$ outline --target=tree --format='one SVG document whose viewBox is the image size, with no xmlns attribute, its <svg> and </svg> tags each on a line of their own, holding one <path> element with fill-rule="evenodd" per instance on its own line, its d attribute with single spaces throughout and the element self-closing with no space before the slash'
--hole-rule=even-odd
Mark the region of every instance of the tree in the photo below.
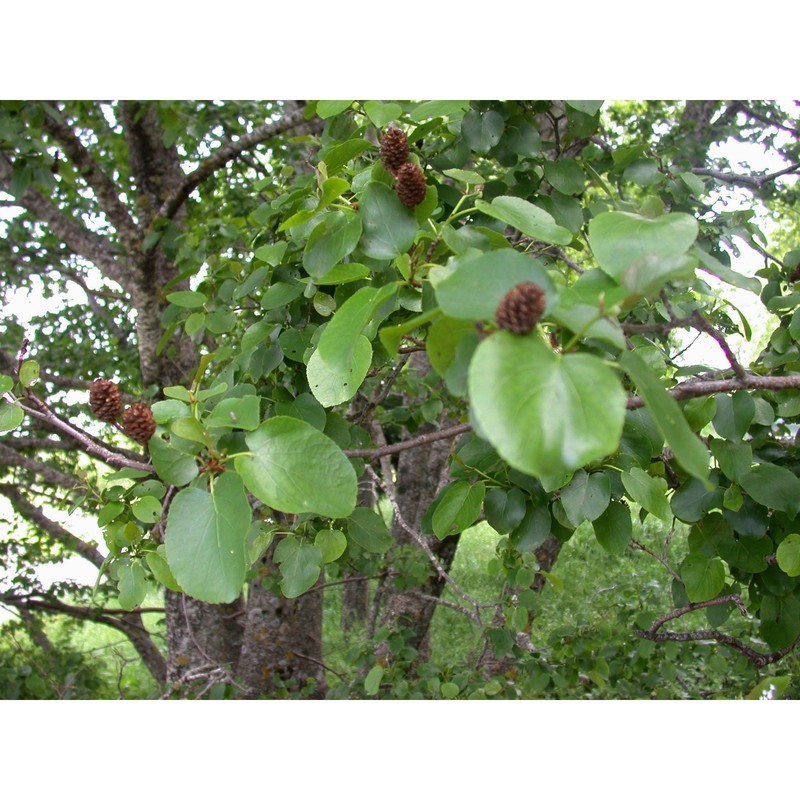
<svg viewBox="0 0 800 800">
<path fill-rule="evenodd" d="M 800 483 L 792 418 L 800 412 L 796 275 L 800 250 L 775 253 L 749 211 L 728 211 L 713 202 L 719 187 L 738 186 L 776 212 L 791 203 L 800 158 L 794 110 L 772 102 L 619 103 L 540 101 L 319 101 L 306 103 L 5 102 L 0 113 L 0 182 L 10 213 L 0 254 L 10 290 L 35 289 L 50 297 L 77 285 L 82 301 L 36 318 L 26 331 L 11 317 L 1 333 L 0 491 L 28 533 L 6 540 L 6 561 L 28 566 L 75 551 L 98 567 L 98 586 L 45 589 L 27 572 L 5 587 L 1 602 L 25 615 L 64 614 L 111 624 L 128 636 L 166 695 L 205 695 L 217 686 L 247 696 L 326 696 L 326 671 L 322 647 L 322 597 L 334 586 L 373 588 L 349 594 L 346 623 L 366 617 L 368 641 L 331 695 L 391 693 L 426 664 L 429 622 L 437 606 L 467 616 L 483 636 L 482 676 L 513 668 L 517 689 L 542 671 L 529 637 L 536 601 L 562 548 L 582 524 L 613 554 L 640 547 L 633 518 L 662 520 L 669 529 L 661 559 L 675 605 L 635 634 L 654 641 L 712 639 L 759 667 L 783 659 L 800 637 L 800 537 L 795 530 Z M 481 518 L 502 535 L 494 564 L 506 588 L 491 603 L 478 602 L 449 574 L 461 533 Z M 721 286 L 747 291 L 777 317 L 777 327 L 755 362 L 742 365 L 728 339 L 751 334 L 748 321 Z M 781 170 L 743 173 L 712 153 L 712 143 L 757 142 L 785 159 Z M 725 368 L 681 363 L 686 329 L 712 343 L 725 357 Z M 105 548 L 87 542 L 50 510 L 78 506 L 96 522 Z M 164 592 L 165 644 L 144 621 L 151 592 Z M 765 261 L 756 277 L 740 273 L 731 257 L 741 246 L 757 249 Z M 766 648 L 731 633 L 726 620 L 738 608 Z"/>
</svg>

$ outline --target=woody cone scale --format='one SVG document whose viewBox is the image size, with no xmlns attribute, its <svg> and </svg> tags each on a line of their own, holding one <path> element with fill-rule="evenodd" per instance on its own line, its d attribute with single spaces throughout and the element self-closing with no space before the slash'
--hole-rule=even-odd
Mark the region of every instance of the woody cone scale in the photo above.
<svg viewBox="0 0 800 800">
<path fill-rule="evenodd" d="M 89 406 L 95 417 L 104 422 L 112 423 L 116 421 L 122 409 L 122 402 L 119 389 L 113 381 L 99 378 L 93 381 L 90 387 Z"/>
<path fill-rule="evenodd" d="M 387 170 L 393 174 L 397 173 L 398 169 L 408 161 L 409 153 L 409 144 L 406 135 L 402 130 L 395 128 L 391 128 L 384 135 L 381 141 L 380 153 L 383 163 Z"/>
<path fill-rule="evenodd" d="M 423 172 L 418 166 L 412 163 L 406 163 L 396 172 L 395 187 L 395 191 L 401 202 L 407 207 L 412 209 L 421 203 L 425 196 L 427 189 Z"/>
<path fill-rule="evenodd" d="M 496 311 L 496 321 L 499 328 L 518 335 L 524 335 L 530 333 L 540 320 L 544 312 L 546 304 L 546 296 L 544 291 L 538 284 L 531 282 L 518 284 L 505 294 L 498 305 Z"/>
<path fill-rule="evenodd" d="M 156 422 L 151 410 L 147 405 L 140 403 L 132 403 L 125 411 L 122 418 L 122 424 L 124 432 L 132 439 L 141 445 L 146 445 L 155 432 L 156 428 Z"/>
</svg>

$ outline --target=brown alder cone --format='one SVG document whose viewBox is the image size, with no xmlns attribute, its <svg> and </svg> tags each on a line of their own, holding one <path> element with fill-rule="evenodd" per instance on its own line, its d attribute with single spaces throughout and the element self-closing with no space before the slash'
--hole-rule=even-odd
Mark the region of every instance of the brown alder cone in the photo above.
<svg viewBox="0 0 800 800">
<path fill-rule="evenodd" d="M 105 422 L 112 423 L 116 421 L 122 408 L 122 401 L 119 389 L 113 381 L 99 378 L 92 382 L 90 389 L 89 405 L 94 416 Z"/>
<path fill-rule="evenodd" d="M 533 281 L 516 285 L 504 295 L 496 309 L 496 321 L 499 328 L 520 335 L 526 335 L 532 331 L 543 315 L 546 303 L 545 291 Z"/>
<path fill-rule="evenodd" d="M 381 141 L 380 152 L 383 163 L 387 170 L 393 174 L 408 161 L 409 153 L 409 144 L 406 136 L 404 132 L 397 128 L 391 128 L 384 135 Z"/>
<path fill-rule="evenodd" d="M 125 411 L 122 418 L 122 424 L 124 432 L 132 439 L 141 445 L 146 445 L 155 432 L 156 428 L 156 422 L 151 410 L 147 405 L 140 403 L 132 403 Z"/>
<path fill-rule="evenodd" d="M 394 189 L 401 202 L 407 207 L 412 209 L 421 203 L 425 196 L 427 189 L 423 172 L 418 166 L 412 163 L 406 163 L 397 171 L 396 176 Z"/>
</svg>

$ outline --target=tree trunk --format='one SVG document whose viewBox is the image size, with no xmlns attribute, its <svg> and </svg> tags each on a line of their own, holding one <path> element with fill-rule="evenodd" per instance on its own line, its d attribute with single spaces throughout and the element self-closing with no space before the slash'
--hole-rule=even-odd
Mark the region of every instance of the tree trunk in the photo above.
<svg viewBox="0 0 800 800">
<path fill-rule="evenodd" d="M 261 575 L 250 586 L 246 611 L 241 653 L 237 669 L 237 681 L 245 686 L 249 697 L 290 695 L 296 697 L 323 698 L 327 689 L 322 664 L 322 625 L 323 591 L 314 589 L 295 599 L 285 598 L 263 587 L 262 580 L 277 575 L 277 569 L 270 558 L 263 559 Z"/>
</svg>

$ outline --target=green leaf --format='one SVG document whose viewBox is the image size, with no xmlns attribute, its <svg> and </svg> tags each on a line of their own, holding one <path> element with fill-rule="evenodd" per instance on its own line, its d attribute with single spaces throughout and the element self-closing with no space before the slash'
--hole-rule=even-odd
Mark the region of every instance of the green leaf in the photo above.
<svg viewBox="0 0 800 800">
<path fill-rule="evenodd" d="M 573 236 L 570 231 L 556 224 L 554 218 L 546 211 L 521 198 L 512 196 L 500 196 L 494 198 L 490 204 L 480 200 L 475 200 L 475 208 L 479 211 L 517 229 L 524 234 L 534 239 L 553 244 L 568 245 L 572 240 Z"/>
<path fill-rule="evenodd" d="M 348 532 L 351 538 L 360 546 L 369 552 L 382 554 L 388 551 L 393 544 L 393 540 L 382 517 L 378 513 L 367 508 L 360 507 L 355 509 L 348 520 Z"/>
<path fill-rule="evenodd" d="M 332 175 L 353 159 L 373 146 L 367 141 L 363 139 L 352 139 L 335 145 L 321 153 L 324 157 L 324 162 L 327 167 L 328 174 Z"/>
<path fill-rule="evenodd" d="M 376 259 L 392 259 L 409 250 L 414 242 L 418 229 L 418 225 L 415 215 L 401 203 L 394 191 L 385 184 L 373 181 L 366 185 L 360 199 L 360 211 L 363 227 L 362 249 L 368 257 Z"/>
<path fill-rule="evenodd" d="M 485 485 L 481 482 L 471 484 L 465 481 L 458 481 L 445 488 L 438 500 L 432 519 L 432 528 L 435 535 L 440 539 L 450 535 L 460 533 L 474 523 L 480 513 L 485 494 Z"/>
<path fill-rule="evenodd" d="M 589 116 L 594 116 L 600 109 L 605 101 L 591 100 L 566 100 L 565 103 L 569 106 Z"/>
<path fill-rule="evenodd" d="M 149 452 L 157 474 L 165 483 L 177 486 L 182 486 L 193 480 L 200 473 L 195 457 L 173 447 L 158 436 L 153 436 L 148 444 Z"/>
<path fill-rule="evenodd" d="M 692 475 L 704 481 L 708 480 L 709 466 L 709 454 L 702 442 L 692 431 L 675 399 L 667 392 L 656 375 L 637 353 L 628 350 L 619 359 L 619 363 L 635 382 L 643 397 L 651 417 L 682 467 Z"/>
<path fill-rule="evenodd" d="M 372 345 L 361 333 L 375 312 L 397 289 L 391 284 L 380 288 L 365 287 L 359 290 L 342 305 L 324 329 L 318 344 L 307 365 L 307 379 L 313 395 L 326 408 L 345 402 L 354 396 L 363 382 L 372 361 Z"/>
<path fill-rule="evenodd" d="M 482 320 L 493 319 L 499 302 L 506 293 L 520 282 L 536 282 L 546 293 L 548 304 L 555 296 L 555 290 L 548 274 L 540 262 L 513 250 L 507 249 L 456 260 L 455 269 L 436 283 L 435 290 L 437 299 L 444 313 L 455 319 Z"/>
<path fill-rule="evenodd" d="M 19 426 L 24 419 L 25 415 L 23 409 L 17 405 L 2 402 L 0 405 L 0 432 L 9 431 Z"/>
<path fill-rule="evenodd" d="M 479 185 L 486 182 L 486 178 L 485 178 L 476 172 L 472 171 L 453 168 L 442 171 L 444 175 L 467 185 Z"/>
<path fill-rule="evenodd" d="M 160 545 L 156 551 L 150 551 L 146 553 L 145 558 L 147 564 L 156 580 L 169 589 L 178 592 L 182 591 L 180 586 L 173 576 L 165 557 L 165 549 L 164 545 Z"/>
<path fill-rule="evenodd" d="M 365 111 L 373 124 L 378 128 L 383 128 L 390 122 L 395 120 L 402 115 L 402 108 L 398 103 L 374 101 L 366 101 L 363 105 Z"/>
<path fill-rule="evenodd" d="M 791 577 L 796 577 L 800 576 L 800 535 L 796 534 L 790 534 L 780 543 L 777 549 L 776 554 L 778 565 L 785 573 Z"/>
<path fill-rule="evenodd" d="M 314 544 L 320 551 L 323 564 L 334 562 L 343 554 L 347 546 L 347 538 L 341 531 L 333 529 L 326 529 L 318 532 L 315 538 Z"/>
<path fill-rule="evenodd" d="M 315 545 L 309 544 L 294 537 L 287 537 L 281 544 L 280 564 L 279 568 L 282 578 L 280 585 L 283 593 L 287 598 L 293 598 L 301 595 L 316 584 L 321 572 L 323 560 L 322 550 Z"/>
<path fill-rule="evenodd" d="M 699 260 L 702 269 L 717 277 L 723 281 L 738 288 L 741 288 L 759 295 L 763 286 L 757 278 L 740 274 L 704 251 L 701 247 L 694 245 L 689 252 Z"/>
<path fill-rule="evenodd" d="M 314 280 L 319 286 L 343 284 L 359 280 L 370 276 L 370 271 L 365 265 L 357 263 L 345 263 L 336 265 L 323 276 Z"/>
<path fill-rule="evenodd" d="M 19 383 L 24 388 L 28 388 L 34 384 L 39 378 L 40 368 L 38 362 L 31 360 L 25 360 L 22 364 L 19 371 Z"/>
<path fill-rule="evenodd" d="M 4 394 L 12 389 L 14 385 L 13 379 L 6 375 L 0 375 L 0 394 Z"/>
<path fill-rule="evenodd" d="M 158 499 L 152 496 L 145 496 L 137 499 L 131 503 L 131 510 L 136 519 L 147 524 L 152 524 L 156 522 L 160 519 L 162 511 L 162 506 Z"/>
<path fill-rule="evenodd" d="M 431 326 L 426 339 L 426 351 L 432 367 L 442 377 L 456 357 L 457 348 L 463 337 L 474 332 L 475 328 L 473 323 L 468 320 L 459 320 L 444 316 L 435 320 Z"/>
<path fill-rule="evenodd" d="M 519 337 L 503 330 L 480 342 L 472 361 L 469 372 L 469 392 L 473 413 L 482 436 L 488 440 L 511 466 L 536 477 L 549 476 L 577 469 L 591 461 L 612 454 L 618 446 L 625 417 L 626 393 L 606 362 L 589 354 L 557 355 L 536 335 Z"/>
<path fill-rule="evenodd" d="M 561 501 L 570 523 L 575 527 L 585 520 L 591 521 L 597 519 L 607 509 L 610 499 L 611 483 L 607 474 L 600 472 L 588 474 L 584 470 L 579 470 L 568 485 L 561 490 Z"/>
<path fill-rule="evenodd" d="M 621 473 L 622 483 L 629 496 L 651 514 L 667 522 L 672 520 L 672 512 L 666 494 L 668 488 L 666 482 L 663 478 L 650 475 L 638 467 L 634 467 L 628 472 Z"/>
<path fill-rule="evenodd" d="M 120 607 L 130 611 L 141 605 L 146 596 L 148 588 L 145 569 L 138 560 L 130 563 L 120 565 L 117 574 Z"/>
<path fill-rule="evenodd" d="M 769 676 L 760 681 L 746 696 L 746 700 L 774 700 L 779 699 L 789 686 L 791 682 L 791 676 L 786 675 L 782 676 Z"/>
<path fill-rule="evenodd" d="M 602 269 L 631 292 L 644 295 L 656 292 L 670 280 L 678 278 L 690 278 L 693 273 L 693 262 L 685 256 L 699 233 L 699 225 L 692 216 L 682 213 L 672 213 L 653 218 L 649 218 L 627 212 L 612 211 L 601 213 L 589 222 L 589 239 L 590 245 Z"/>
<path fill-rule="evenodd" d="M 303 255 L 303 266 L 307 273 L 315 279 L 321 279 L 355 249 L 362 234 L 362 224 L 361 217 L 353 212 L 336 211 L 325 215 L 309 236 Z"/>
<path fill-rule="evenodd" d="M 254 251 L 254 256 L 258 259 L 265 262 L 271 266 L 276 266 L 282 262 L 285 253 L 288 247 L 288 243 L 284 241 L 261 246 Z"/>
<path fill-rule="evenodd" d="M 246 430 L 255 430 L 260 422 L 260 397 L 256 395 L 248 395 L 243 397 L 225 398 L 216 405 L 205 421 L 206 426 L 210 428 L 216 427 L 241 429 Z"/>
<path fill-rule="evenodd" d="M 700 553 L 692 553 L 685 558 L 681 565 L 680 574 L 690 601 L 694 603 L 707 601 L 716 597 L 725 586 L 725 568 L 723 562 L 717 557 L 710 558 Z"/>
<path fill-rule="evenodd" d="M 585 183 L 585 174 L 579 163 L 574 159 L 566 158 L 553 161 L 546 161 L 544 167 L 545 178 L 550 185 L 558 191 L 565 195 L 572 195 L 581 193 L 584 189 Z"/>
<path fill-rule="evenodd" d="M 713 421 L 714 429 L 724 438 L 733 442 L 740 442 L 747 433 L 755 415 L 755 404 L 752 396 L 745 391 L 737 391 L 732 396 L 724 394 L 716 395 L 716 411 Z"/>
<path fill-rule="evenodd" d="M 289 417 L 276 416 L 263 423 L 260 427 L 246 435 L 247 446 L 252 455 L 243 455 L 236 458 L 236 468 L 248 490 L 270 507 L 288 513 L 312 513 L 334 518 L 349 516 L 355 507 L 357 487 L 356 475 L 348 459 L 334 442 L 307 422 Z"/>
<path fill-rule="evenodd" d="M 204 294 L 200 292 L 187 290 L 174 292 L 167 294 L 166 299 L 174 305 L 184 308 L 200 308 L 204 306 L 208 299 Z"/>
<path fill-rule="evenodd" d="M 371 669 L 364 680 L 365 692 L 368 696 L 373 696 L 377 694 L 380 688 L 381 681 L 384 673 L 384 667 L 377 665 Z"/>
<path fill-rule="evenodd" d="M 620 555 L 626 550 L 632 536 L 632 523 L 630 510 L 624 503 L 613 500 L 601 516 L 593 521 L 594 532 L 598 542 L 605 550 L 614 555 Z"/>
<path fill-rule="evenodd" d="M 786 512 L 790 517 L 794 517 L 800 509 L 800 479 L 786 468 L 771 464 L 763 464 L 753 467 L 749 473 L 744 475 L 740 479 L 741 488 L 758 503 L 766 507 Z"/>
<path fill-rule="evenodd" d="M 356 340 L 349 364 L 345 365 L 340 363 L 332 364 L 325 360 L 318 349 L 312 354 L 307 366 L 307 380 L 314 396 L 322 406 L 327 408 L 346 402 L 354 396 L 363 382 L 372 362 L 372 345 L 366 337 L 361 336 Z"/>
<path fill-rule="evenodd" d="M 470 110 L 463 117 L 460 132 L 472 151 L 485 154 L 500 141 L 505 125 L 503 118 L 497 111 L 491 110 L 484 112 Z"/>
<path fill-rule="evenodd" d="M 494 530 L 501 534 L 507 534 L 512 532 L 523 522 L 526 512 L 525 497 L 520 489 L 515 487 L 507 491 L 498 488 L 490 490 L 485 496 L 484 507 L 487 521 Z"/>
<path fill-rule="evenodd" d="M 551 531 L 552 519 L 549 509 L 526 503 L 525 515 L 519 525 L 509 534 L 509 543 L 521 552 L 534 552 L 547 538 Z"/>
<path fill-rule="evenodd" d="M 353 102 L 352 100 L 318 100 L 316 104 L 316 114 L 324 120 L 337 115 L 350 108 Z"/>
<path fill-rule="evenodd" d="M 242 481 L 235 473 L 225 472 L 214 481 L 211 491 L 190 487 L 180 490 L 172 501 L 168 515 L 165 538 L 167 561 L 172 573 L 185 592 L 194 598 L 210 603 L 225 603 L 234 601 L 242 591 L 246 572 L 245 544 L 251 521 L 251 512 Z"/>
</svg>

